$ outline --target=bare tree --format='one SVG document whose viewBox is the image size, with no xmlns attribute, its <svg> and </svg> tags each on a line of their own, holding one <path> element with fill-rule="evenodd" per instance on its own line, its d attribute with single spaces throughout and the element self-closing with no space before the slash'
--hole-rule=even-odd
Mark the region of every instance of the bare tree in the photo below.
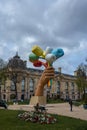
<svg viewBox="0 0 87 130">
<path fill-rule="evenodd" d="M 80 92 L 83 93 L 83 98 L 85 101 L 86 96 L 87 82 L 87 65 L 86 65 L 82 63 L 78 66 L 77 71 L 77 76 L 76 83 Z"/>
<path fill-rule="evenodd" d="M 5 84 L 6 76 L 5 72 L 6 68 L 6 64 L 7 65 L 5 61 L 4 60 L 0 58 L 0 101 L 1 99 L 1 86 Z"/>
</svg>

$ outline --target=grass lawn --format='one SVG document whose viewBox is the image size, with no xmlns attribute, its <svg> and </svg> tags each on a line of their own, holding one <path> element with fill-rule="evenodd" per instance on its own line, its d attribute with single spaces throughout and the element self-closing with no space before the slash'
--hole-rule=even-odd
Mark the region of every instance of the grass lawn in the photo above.
<svg viewBox="0 0 87 130">
<path fill-rule="evenodd" d="M 0 109 L 0 130 L 87 130 L 87 121 L 79 120 L 81 119 L 76 119 L 68 117 L 62 116 L 53 115 L 56 116 L 57 120 L 58 120 L 57 123 L 53 124 L 42 124 L 27 122 L 24 121 L 19 119 L 17 116 L 20 112 L 21 111 L 6 110 Z"/>
</svg>

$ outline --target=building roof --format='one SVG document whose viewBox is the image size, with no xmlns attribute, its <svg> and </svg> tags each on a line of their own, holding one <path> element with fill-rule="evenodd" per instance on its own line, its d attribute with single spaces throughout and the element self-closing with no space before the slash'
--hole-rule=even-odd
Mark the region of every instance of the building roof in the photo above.
<svg viewBox="0 0 87 130">
<path fill-rule="evenodd" d="M 20 69 L 25 69 L 26 67 L 26 61 L 22 61 L 24 60 L 20 59 L 20 56 L 18 56 L 18 51 L 15 56 L 9 60 L 8 65 L 8 67 L 15 69 L 15 68 Z"/>
</svg>

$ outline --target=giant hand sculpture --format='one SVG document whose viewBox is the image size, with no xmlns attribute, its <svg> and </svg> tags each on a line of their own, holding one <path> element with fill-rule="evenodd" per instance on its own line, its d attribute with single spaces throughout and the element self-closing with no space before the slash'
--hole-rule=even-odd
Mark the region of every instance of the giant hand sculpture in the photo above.
<svg viewBox="0 0 87 130">
<path fill-rule="evenodd" d="M 43 72 L 41 77 L 37 86 L 37 89 L 35 95 L 40 96 L 44 95 L 43 94 L 43 91 L 44 85 L 48 83 L 48 86 L 51 86 L 52 84 L 52 79 L 54 76 L 54 70 L 52 66 L 54 61 L 55 61 L 59 58 L 64 55 L 64 51 L 62 49 L 56 48 L 58 49 L 53 49 L 49 47 L 47 47 L 45 51 L 40 48 L 39 46 L 35 45 L 34 47 L 33 45 L 32 52 L 29 56 L 29 61 L 31 61 L 35 67 L 41 67 L 42 65 L 46 68 L 44 72 Z M 47 61 L 43 62 L 39 59 L 43 59 Z"/>
<path fill-rule="evenodd" d="M 52 67 L 47 67 L 43 72 L 39 81 L 36 87 L 35 97 L 36 96 L 42 96 L 43 95 L 44 87 L 48 82 L 49 80 L 54 78 L 54 68 Z"/>
</svg>

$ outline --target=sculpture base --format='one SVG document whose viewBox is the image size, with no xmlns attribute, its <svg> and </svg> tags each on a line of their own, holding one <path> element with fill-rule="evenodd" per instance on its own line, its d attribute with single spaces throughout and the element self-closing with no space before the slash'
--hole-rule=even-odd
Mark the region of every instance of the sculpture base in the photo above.
<svg viewBox="0 0 87 130">
<path fill-rule="evenodd" d="M 46 105 L 46 97 L 44 96 L 32 96 L 30 100 L 30 105 L 36 105 L 38 103 L 41 105 Z"/>
</svg>

